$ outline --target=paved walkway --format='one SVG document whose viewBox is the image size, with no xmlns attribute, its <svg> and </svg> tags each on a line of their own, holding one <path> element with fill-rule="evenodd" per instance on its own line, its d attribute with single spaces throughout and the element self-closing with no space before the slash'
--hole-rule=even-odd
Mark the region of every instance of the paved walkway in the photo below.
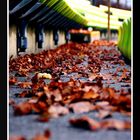
<svg viewBox="0 0 140 140">
<path fill-rule="evenodd" d="M 67 115 L 55 119 L 51 119 L 49 122 L 43 123 L 36 121 L 37 116 L 39 115 L 34 114 L 22 116 L 14 116 L 13 109 L 12 105 L 11 107 L 10 105 L 9 116 L 10 116 L 9 123 L 10 131 L 10 135 L 20 135 L 24 136 L 28 139 L 30 139 L 35 135 L 38 133 L 43 133 L 45 129 L 49 128 L 52 134 L 51 139 L 52 140 L 102 140 L 130 140 L 131 138 L 131 131 L 129 130 L 120 131 L 112 130 L 102 130 L 95 132 L 87 131 L 89 130 L 79 129 L 75 128 L 70 125 L 68 120 L 72 117 L 75 116 L 75 117 L 82 116 L 83 114 L 95 119 L 98 120 L 96 116 L 97 111 L 94 111 L 86 113 L 79 114 L 71 113 Z M 123 69 L 126 68 L 130 73 L 130 65 L 125 64 L 124 66 L 120 66 L 120 64 L 111 64 L 110 61 L 103 61 L 102 67 L 100 73 L 103 74 L 107 73 L 111 73 L 111 74 L 115 72 L 117 68 Z M 106 80 L 102 81 L 105 87 L 106 86 L 113 87 L 118 90 L 122 89 L 129 90 L 130 88 L 130 83 L 121 82 L 115 83 L 114 84 L 113 79 L 108 81 Z M 9 96 L 17 103 L 28 100 L 28 98 L 22 98 L 16 97 L 16 94 L 18 94 L 25 90 L 20 88 L 16 86 L 10 86 L 9 92 L 10 92 Z M 121 120 L 130 120 L 131 118 L 118 112 L 114 112 L 112 118 L 113 118 Z M 69 74 L 66 76 L 61 76 L 62 81 L 68 81 L 71 76 L 76 75 L 72 77 L 76 77 L 77 73 L 71 73 L 73 74 Z M 27 81 L 27 77 L 17 77 L 19 81 Z M 107 69 L 104 69 L 103 65 L 107 65 L 112 66 Z M 16 73 L 14 72 L 10 72 L 10 75 L 14 75 Z M 33 73 L 30 73 L 29 77 L 31 78 L 33 75 Z M 119 71 L 118 74 L 122 75 L 122 71 Z M 85 80 L 86 82 L 86 78 L 82 77 L 81 80 Z M 86 60 L 85 62 L 81 65 L 86 65 Z M 108 47 L 104 47 L 104 49 L 108 49 Z M 117 50 L 115 51 L 119 51 L 115 48 L 112 48 Z"/>
</svg>

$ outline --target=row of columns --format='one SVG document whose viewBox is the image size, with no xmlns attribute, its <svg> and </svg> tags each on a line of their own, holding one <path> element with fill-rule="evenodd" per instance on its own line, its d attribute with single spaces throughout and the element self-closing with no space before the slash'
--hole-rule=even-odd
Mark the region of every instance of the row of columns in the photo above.
<svg viewBox="0 0 140 140">
<path fill-rule="evenodd" d="M 111 33 L 110 36 L 110 40 L 118 40 L 118 33 Z M 101 33 L 100 36 L 101 39 L 106 39 L 107 41 L 108 37 L 108 34 L 106 33 Z"/>
<path fill-rule="evenodd" d="M 70 39 L 69 32 L 66 30 L 53 29 L 45 28 L 41 25 L 31 26 L 33 25 L 27 25 L 24 21 L 16 25 L 14 24 L 10 26 L 9 31 L 9 58 L 12 54 L 15 58 L 16 57 L 20 54 L 31 53 L 37 53 L 42 50 L 52 49 L 57 47 L 59 45 L 63 44 L 68 43 Z"/>
<path fill-rule="evenodd" d="M 21 52 L 26 52 L 26 49 L 27 51 L 29 45 L 28 44 L 28 35 L 26 35 L 26 30 L 28 25 L 27 25 L 26 21 L 22 20 L 17 26 L 17 30 L 16 34 L 17 38 L 17 55 Z M 45 32 L 44 28 L 42 24 L 37 24 L 39 25 L 35 25 L 35 41 L 37 45 L 37 46 L 39 49 L 43 48 L 44 44 L 43 46 L 44 42 L 44 37 L 46 40 L 45 36 Z M 59 33 L 60 35 L 59 29 L 52 29 L 53 41 L 53 45 L 56 46 L 57 46 L 60 38 L 60 37 Z M 66 30 L 64 32 L 63 30 L 64 37 L 63 39 L 66 41 L 62 43 L 68 43 L 69 39 L 70 40 L 69 36 L 69 32 Z"/>
</svg>

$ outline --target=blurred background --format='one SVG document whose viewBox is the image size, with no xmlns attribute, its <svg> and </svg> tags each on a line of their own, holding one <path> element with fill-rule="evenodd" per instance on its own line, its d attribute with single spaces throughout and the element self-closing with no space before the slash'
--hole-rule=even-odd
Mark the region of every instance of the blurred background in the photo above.
<svg viewBox="0 0 140 140">
<path fill-rule="evenodd" d="M 9 0 L 9 42 L 10 40 L 9 47 L 9 57 L 11 56 L 16 57 L 21 54 L 30 53 L 35 53 L 39 52 L 43 50 L 53 49 L 60 45 L 73 41 L 74 42 L 89 43 L 95 40 L 112 40 L 118 42 L 119 28 L 122 26 L 123 22 L 131 18 L 132 13 L 131 12 L 131 0 L 71 0 L 14 0 Z"/>
</svg>

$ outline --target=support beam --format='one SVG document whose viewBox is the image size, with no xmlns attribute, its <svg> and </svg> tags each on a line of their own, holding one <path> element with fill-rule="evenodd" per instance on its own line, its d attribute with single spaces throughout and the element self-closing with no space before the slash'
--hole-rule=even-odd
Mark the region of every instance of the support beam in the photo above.
<svg viewBox="0 0 140 140">
<path fill-rule="evenodd" d="M 108 0 L 108 43 L 110 40 L 110 0 Z"/>
</svg>

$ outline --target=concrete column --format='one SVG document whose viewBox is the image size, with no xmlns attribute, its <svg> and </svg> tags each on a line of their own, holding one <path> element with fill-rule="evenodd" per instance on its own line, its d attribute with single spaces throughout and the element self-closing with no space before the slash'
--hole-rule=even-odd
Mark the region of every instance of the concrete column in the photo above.
<svg viewBox="0 0 140 140">
<path fill-rule="evenodd" d="M 60 30 L 59 33 L 59 37 L 58 46 L 64 44 L 65 44 L 66 40 L 65 42 L 65 32 Z"/>
<path fill-rule="evenodd" d="M 45 34 L 44 32 L 45 36 L 44 34 L 44 48 L 45 50 L 52 49 L 54 48 L 53 37 L 53 31 L 51 30 L 44 30 Z"/>
<path fill-rule="evenodd" d="M 101 39 L 106 39 L 105 33 L 102 33 L 101 35 Z"/>
<path fill-rule="evenodd" d="M 16 33 L 17 29 L 16 30 L 16 25 L 11 25 L 9 28 L 9 48 L 8 46 L 9 50 L 9 57 L 13 55 L 13 57 L 17 57 L 17 42 L 15 41 L 17 41 L 16 37 Z"/>
<path fill-rule="evenodd" d="M 47 49 L 45 45 L 45 33 L 43 31 L 43 35 L 44 41 L 42 44 L 42 48 L 38 48 L 38 43 L 35 39 L 35 53 L 38 53 L 44 50 L 48 50 Z M 36 38 L 36 35 L 35 36 Z"/>
<path fill-rule="evenodd" d="M 37 52 L 38 49 L 37 46 L 35 38 L 35 28 L 28 26 L 27 26 L 26 30 L 26 34 L 25 35 L 27 38 L 27 46 L 26 53 L 30 53 L 28 54 L 33 53 Z"/>
<path fill-rule="evenodd" d="M 26 51 L 21 53 L 22 54 L 27 54 L 36 53 L 40 53 L 38 52 L 45 50 L 54 49 L 57 47 L 54 45 L 53 36 L 53 30 L 44 30 L 44 37 L 43 48 L 38 48 L 38 43 L 36 42 L 35 27 L 27 26 L 26 28 L 25 35 L 27 38 L 27 47 Z M 17 57 L 17 36 L 16 38 L 17 32 L 16 25 L 12 25 L 11 27 L 10 25 L 9 32 L 9 58 L 12 54 L 14 56 L 12 57 Z M 64 44 L 65 42 L 65 35 L 64 31 L 59 31 L 59 39 L 58 46 Z"/>
</svg>

